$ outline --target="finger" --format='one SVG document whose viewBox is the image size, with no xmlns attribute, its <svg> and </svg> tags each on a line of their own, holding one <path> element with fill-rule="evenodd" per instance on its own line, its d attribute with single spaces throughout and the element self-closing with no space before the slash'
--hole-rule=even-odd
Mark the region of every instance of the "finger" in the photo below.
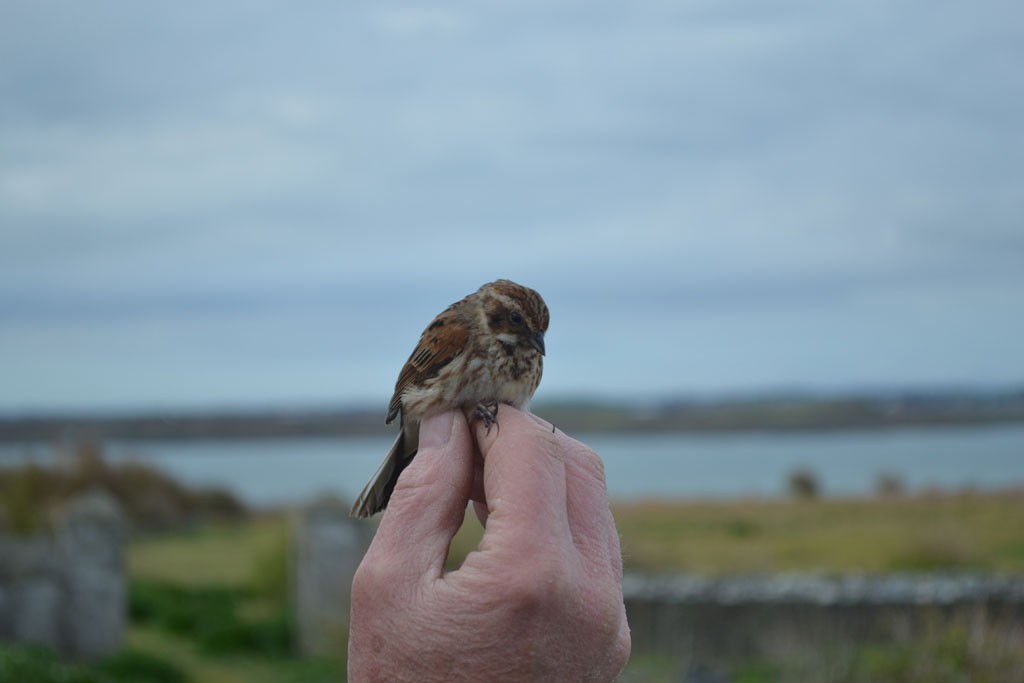
<svg viewBox="0 0 1024 683">
<path fill-rule="evenodd" d="M 474 421 L 476 440 L 484 460 L 484 483 L 487 511 L 485 533 L 480 547 L 482 552 L 507 552 L 515 555 L 510 560 L 526 561 L 550 550 L 553 544 L 560 545 L 571 542 L 566 506 L 566 472 L 558 438 L 527 414 L 507 405 L 499 405 L 497 424 L 488 429 L 480 422 Z"/>
<path fill-rule="evenodd" d="M 482 527 L 486 528 L 489 514 L 486 504 L 475 500 L 473 502 L 474 510 Z"/>
<path fill-rule="evenodd" d="M 486 495 L 484 487 L 484 462 L 478 451 L 475 451 L 473 462 L 473 480 L 470 498 L 475 502 L 486 506 Z"/>
<path fill-rule="evenodd" d="M 372 561 L 392 563 L 392 570 L 400 567 L 409 572 L 411 578 L 436 578 L 442 574 L 451 540 L 463 522 L 473 477 L 472 461 L 474 449 L 465 418 L 456 410 L 425 419 L 420 425 L 419 448 L 417 455 L 401 474 L 367 555 Z"/>
<path fill-rule="evenodd" d="M 530 413 L 524 414 L 556 439 L 560 445 L 559 453 L 566 466 L 566 498 L 568 524 L 575 546 L 594 566 L 608 567 L 614 576 L 621 579 L 622 565 L 620 542 L 609 504 L 603 463 L 596 453 L 584 444 L 562 433 L 558 433 L 550 422 Z M 481 429 L 477 425 L 478 443 Z"/>
<path fill-rule="evenodd" d="M 614 577 L 622 579 L 622 560 L 618 533 L 611 513 L 607 490 L 603 463 L 598 455 L 586 445 L 567 436 L 560 434 L 565 444 L 565 453 L 567 492 L 567 514 L 573 539 L 579 551 L 595 566 L 604 566 L 611 570 Z"/>
<path fill-rule="evenodd" d="M 548 431 L 553 432 L 555 431 L 555 427 L 552 423 L 532 413 L 527 412 L 526 415 L 535 422 L 543 427 Z"/>
</svg>

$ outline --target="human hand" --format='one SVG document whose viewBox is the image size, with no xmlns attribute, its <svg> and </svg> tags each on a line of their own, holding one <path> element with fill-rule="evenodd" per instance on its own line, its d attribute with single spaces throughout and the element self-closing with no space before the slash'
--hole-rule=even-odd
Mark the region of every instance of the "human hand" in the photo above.
<svg viewBox="0 0 1024 683">
<path fill-rule="evenodd" d="M 456 571 L 444 571 L 450 541 L 461 526 L 474 486 L 474 460 L 477 450 L 465 417 L 455 410 L 422 421 L 418 454 L 401 476 L 372 543 L 353 580 L 348 664 L 350 681 L 613 681 L 629 658 L 630 638 L 622 597 L 622 569 L 618 535 L 609 509 L 602 463 L 593 451 L 531 415 L 502 404 L 498 424 L 486 432 L 482 425 L 475 425 L 475 441 L 483 460 L 483 500 L 476 508 L 486 526 L 481 543 Z"/>
</svg>

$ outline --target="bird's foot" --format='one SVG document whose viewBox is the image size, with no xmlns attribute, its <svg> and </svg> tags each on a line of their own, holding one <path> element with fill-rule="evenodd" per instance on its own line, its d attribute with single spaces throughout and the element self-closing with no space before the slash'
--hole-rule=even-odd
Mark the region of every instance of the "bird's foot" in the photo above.
<svg viewBox="0 0 1024 683">
<path fill-rule="evenodd" d="M 473 413 L 473 418 L 482 420 L 484 425 L 486 434 L 489 434 L 491 427 L 498 425 L 497 415 L 498 409 L 498 401 L 492 400 L 493 401 L 482 402 L 477 405 Z"/>
</svg>

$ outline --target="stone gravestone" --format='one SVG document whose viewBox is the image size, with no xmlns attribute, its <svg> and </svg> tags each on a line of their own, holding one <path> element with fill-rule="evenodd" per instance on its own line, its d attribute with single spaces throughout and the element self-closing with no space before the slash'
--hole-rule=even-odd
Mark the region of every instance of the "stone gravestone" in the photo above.
<svg viewBox="0 0 1024 683">
<path fill-rule="evenodd" d="M 62 602 L 60 568 L 53 551 L 53 540 L 49 534 L 39 534 L 32 537 L 0 536 L 0 639 L 44 645 L 54 649 L 61 648 L 61 610 Z"/>
<path fill-rule="evenodd" d="M 0 639 L 44 645 L 63 654 L 85 658 L 109 655 L 121 647 L 126 621 L 126 591 L 122 555 L 123 527 L 118 505 L 107 493 L 94 491 L 72 499 L 55 514 L 53 529 L 27 537 L 0 533 Z"/>
<path fill-rule="evenodd" d="M 293 527 L 292 556 L 290 565 L 294 615 L 299 652 L 306 655 L 336 656 L 346 651 L 351 584 L 354 574 L 373 537 L 373 527 L 367 523 L 349 517 L 349 506 L 334 498 L 325 498 L 317 501 L 297 514 Z"/>
<path fill-rule="evenodd" d="M 64 618 L 63 650 L 72 655 L 86 658 L 110 655 L 121 646 L 126 626 L 126 580 L 123 566 L 122 549 L 124 530 L 120 509 L 113 497 L 101 491 L 92 491 L 75 498 L 62 509 L 56 519 L 56 548 L 64 574 Z"/>
</svg>

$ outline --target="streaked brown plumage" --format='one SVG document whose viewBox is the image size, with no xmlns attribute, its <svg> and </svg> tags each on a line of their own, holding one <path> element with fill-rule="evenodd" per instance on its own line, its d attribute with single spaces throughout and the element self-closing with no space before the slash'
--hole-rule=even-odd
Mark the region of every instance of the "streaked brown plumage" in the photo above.
<svg viewBox="0 0 1024 683">
<path fill-rule="evenodd" d="M 401 417 L 401 431 L 383 463 L 359 496 L 351 511 L 354 517 L 368 517 L 385 508 L 400 474 L 417 452 L 420 420 L 452 408 L 473 409 L 489 425 L 495 418 L 491 405 L 506 403 L 521 409 L 526 407 L 540 382 L 543 368 L 544 338 L 549 322 L 549 312 L 541 296 L 533 290 L 508 280 L 498 280 L 485 285 L 439 314 L 423 332 L 417 346 L 400 372 L 388 410 L 386 424 Z"/>
</svg>

